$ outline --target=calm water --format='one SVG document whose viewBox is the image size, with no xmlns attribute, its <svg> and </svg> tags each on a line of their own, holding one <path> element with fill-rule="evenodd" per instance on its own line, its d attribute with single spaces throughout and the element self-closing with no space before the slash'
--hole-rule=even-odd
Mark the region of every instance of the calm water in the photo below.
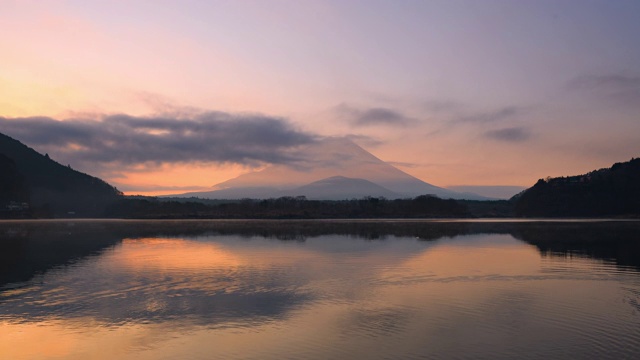
<svg viewBox="0 0 640 360">
<path fill-rule="evenodd" d="M 498 358 L 637 359 L 640 355 L 640 224 L 636 222 L 394 222 L 162 221 L 156 222 L 104 221 L 46 222 L 0 222 L 0 359 L 295 359 Z"/>
</svg>

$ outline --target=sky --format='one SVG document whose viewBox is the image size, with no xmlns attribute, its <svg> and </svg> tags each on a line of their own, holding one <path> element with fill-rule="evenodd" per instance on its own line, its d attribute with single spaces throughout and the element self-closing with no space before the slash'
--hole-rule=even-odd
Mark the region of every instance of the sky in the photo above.
<svg viewBox="0 0 640 360">
<path fill-rule="evenodd" d="M 482 185 L 532 186 L 539 178 L 579 174 L 640 156 L 640 1 L 537 0 L 533 1 L 350 1 L 115 1 L 34 1 L 0 0 L 0 130 L 62 163 L 104 179 L 129 194 L 162 194 L 204 189 L 249 171 L 297 160 L 294 149 L 327 136 L 347 136 L 378 157 L 427 182 L 439 186 Z"/>
</svg>

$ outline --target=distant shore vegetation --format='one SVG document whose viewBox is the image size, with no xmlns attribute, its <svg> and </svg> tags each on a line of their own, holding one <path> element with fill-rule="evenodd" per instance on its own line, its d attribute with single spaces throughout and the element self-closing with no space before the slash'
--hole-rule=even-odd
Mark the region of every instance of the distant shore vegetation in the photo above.
<svg viewBox="0 0 640 360">
<path fill-rule="evenodd" d="M 164 198 L 127 196 L 103 180 L 62 165 L 10 137 L 0 134 L 0 218 L 9 219 L 54 218 L 209 219 L 351 219 L 374 218 L 439 218 L 576 217 L 593 218 L 597 217 L 640 218 L 640 159 L 634 158 L 627 162 L 617 163 L 611 167 L 576 176 L 540 179 L 534 186 L 507 200 L 492 201 L 443 199 L 431 194 L 403 199 L 389 199 L 378 197 L 338 200 L 316 200 L 292 196 L 264 199 L 218 200 L 191 198 Z"/>
</svg>

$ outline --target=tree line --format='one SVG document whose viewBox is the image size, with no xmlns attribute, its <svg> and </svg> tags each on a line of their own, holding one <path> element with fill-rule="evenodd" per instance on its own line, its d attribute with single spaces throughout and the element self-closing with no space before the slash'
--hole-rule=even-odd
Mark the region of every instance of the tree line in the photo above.
<svg viewBox="0 0 640 360">
<path fill-rule="evenodd" d="M 467 206 L 454 200 L 447 200 L 429 195 L 423 195 L 412 199 L 402 199 L 390 200 L 382 198 L 369 197 L 357 199 L 335 201 L 323 200 L 309 200 L 304 197 L 284 197 L 262 200 L 246 199 L 221 203 L 208 204 L 196 201 L 166 201 L 150 198 L 122 198 L 106 208 L 105 217 L 146 219 L 157 218 L 197 218 L 238 219 L 319 219 L 342 218 L 423 218 L 464 217 L 469 215 Z"/>
</svg>

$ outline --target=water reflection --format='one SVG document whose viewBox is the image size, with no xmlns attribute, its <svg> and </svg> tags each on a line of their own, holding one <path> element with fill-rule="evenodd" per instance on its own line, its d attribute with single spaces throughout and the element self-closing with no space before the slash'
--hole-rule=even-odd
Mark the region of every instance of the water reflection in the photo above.
<svg viewBox="0 0 640 360">
<path fill-rule="evenodd" d="M 206 221 L 139 222 L 135 221 L 79 221 L 75 222 L 0 222 L 0 358 L 22 359 L 59 358 L 311 358 L 447 358 L 458 357 L 481 358 L 581 358 L 628 357 L 640 352 L 640 238 L 640 224 L 633 222 L 501 223 L 448 222 L 410 222 Z"/>
<path fill-rule="evenodd" d="M 339 235 L 370 240 L 383 240 L 389 237 L 411 237 L 425 241 L 451 238 L 456 236 L 478 234 L 509 234 L 515 238 L 536 246 L 543 255 L 554 256 L 582 256 L 616 263 L 622 267 L 630 267 L 640 271 L 640 222 L 499 222 L 395 221 L 389 222 L 343 221 L 110 221 L 37 221 L 0 221 L 0 285 L 25 281 L 52 268 L 65 265 L 87 256 L 95 255 L 122 242 L 124 238 L 183 237 L 188 238 L 227 235 L 249 239 L 253 237 L 303 242 L 307 239 L 324 235 Z M 345 242 L 326 247 L 325 251 L 338 251 L 351 243 Z"/>
</svg>

